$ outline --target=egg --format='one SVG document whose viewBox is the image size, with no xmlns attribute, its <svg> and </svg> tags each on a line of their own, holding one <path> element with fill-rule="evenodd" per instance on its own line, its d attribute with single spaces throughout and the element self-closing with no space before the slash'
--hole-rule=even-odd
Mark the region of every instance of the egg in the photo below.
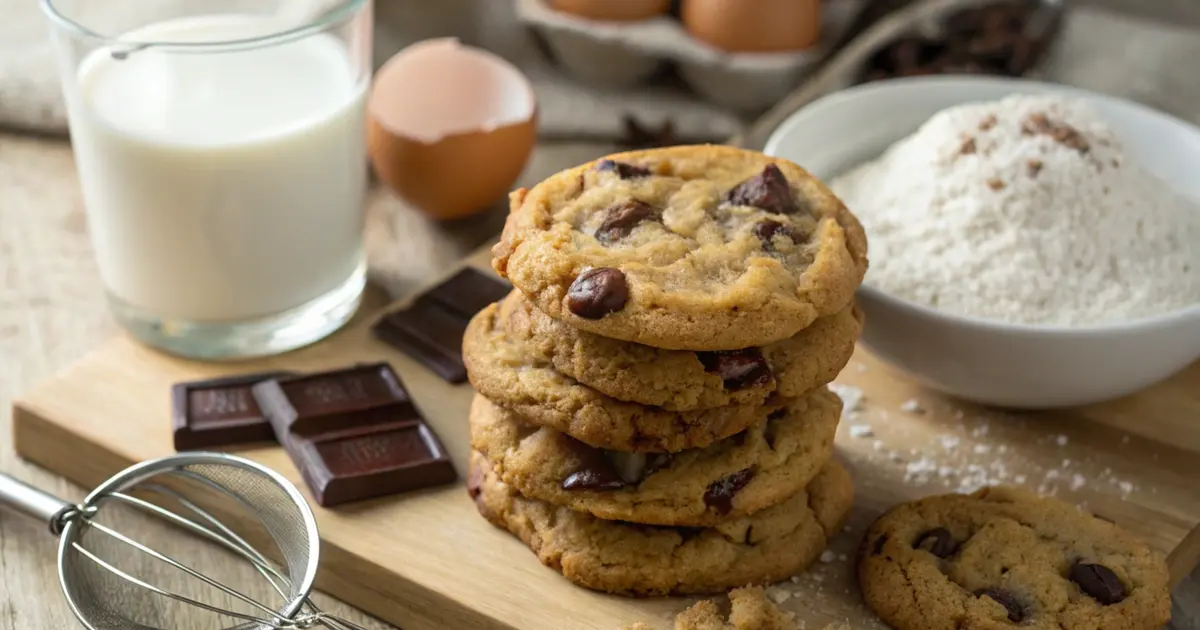
<svg viewBox="0 0 1200 630">
<path fill-rule="evenodd" d="M 555 9 L 561 12 L 573 14 L 592 19 L 610 21 L 633 21 L 645 19 L 666 13 L 670 8 L 671 0 L 550 0 L 550 5 Z"/>
<path fill-rule="evenodd" d="M 367 106 L 367 142 L 372 165 L 381 182 L 421 211 L 436 219 L 455 219 L 477 213 L 505 196 L 522 172 L 536 141 L 536 99 L 530 82 L 515 66 L 495 54 L 448 39 L 427 40 L 407 47 L 386 62 L 376 74 Z"/>
<path fill-rule="evenodd" d="M 682 0 L 681 19 L 688 32 L 697 39 L 729 52 L 777 52 L 803 50 L 817 43 L 820 29 L 820 0 Z"/>
</svg>

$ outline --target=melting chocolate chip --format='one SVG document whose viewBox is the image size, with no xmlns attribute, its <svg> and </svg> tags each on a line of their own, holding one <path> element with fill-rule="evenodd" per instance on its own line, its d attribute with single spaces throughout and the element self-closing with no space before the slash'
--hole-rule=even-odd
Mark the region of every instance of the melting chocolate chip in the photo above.
<svg viewBox="0 0 1200 630">
<path fill-rule="evenodd" d="M 986 588 L 975 592 L 976 597 L 988 597 L 1000 604 L 1006 609 L 1009 620 L 1015 623 L 1020 623 L 1025 617 L 1025 612 L 1024 607 L 1020 604 L 1015 595 L 1008 591 L 1000 588 Z"/>
<path fill-rule="evenodd" d="M 1104 605 L 1111 605 L 1123 601 L 1127 596 L 1124 585 L 1113 571 L 1107 567 L 1099 564 L 1093 564 L 1076 561 L 1069 570 L 1069 579 L 1079 586 L 1081 590 Z"/>
<path fill-rule="evenodd" d="M 619 178 L 624 180 L 642 177 L 646 177 L 651 175 L 651 171 L 647 168 L 612 160 L 606 159 L 600 161 L 594 166 L 594 170 L 601 172 L 615 172 Z"/>
<path fill-rule="evenodd" d="M 629 235 L 638 224 L 645 220 L 655 218 L 657 213 L 653 207 L 646 203 L 638 200 L 630 200 L 608 208 L 606 217 L 595 233 L 595 237 L 603 244 L 609 244 L 624 238 Z"/>
<path fill-rule="evenodd" d="M 770 382 L 772 375 L 770 367 L 761 353 L 757 348 L 748 348 L 743 350 L 727 351 L 697 352 L 697 356 L 707 372 L 716 374 L 723 379 L 724 388 L 728 390 L 738 390 L 750 387 L 763 386 Z"/>
<path fill-rule="evenodd" d="M 877 538 L 873 547 L 872 555 L 880 555 L 882 552 L 885 545 L 888 540 L 888 534 L 884 534 Z"/>
<path fill-rule="evenodd" d="M 946 528 L 938 527 L 921 535 L 913 547 L 917 549 L 922 549 L 931 553 L 939 558 L 946 558 L 953 554 L 958 546 L 951 533 Z"/>
<path fill-rule="evenodd" d="M 710 484 L 704 495 L 705 504 L 721 514 L 728 514 L 732 509 L 732 501 L 736 494 L 750 482 L 754 475 L 753 469 L 748 468 L 727 476 Z"/>
<path fill-rule="evenodd" d="M 773 239 L 776 235 L 786 236 L 794 242 L 799 240 L 798 236 L 793 228 L 777 221 L 771 220 L 766 220 L 756 223 L 752 229 L 753 233 L 762 243 L 763 250 L 769 252 L 775 251 Z"/>
<path fill-rule="evenodd" d="M 604 469 L 585 469 L 573 473 L 563 480 L 562 488 L 566 490 L 607 490 L 618 489 L 626 485 L 613 471 Z"/>
<path fill-rule="evenodd" d="M 564 490 L 609 490 L 623 487 L 626 482 L 622 478 L 613 462 L 603 451 L 573 439 L 568 438 L 565 443 L 579 462 L 577 470 L 569 475 L 562 481 L 561 486 Z"/>
<path fill-rule="evenodd" d="M 628 300 L 629 290 L 624 273 L 617 269 L 608 267 L 591 268 L 580 274 L 570 286 L 567 296 L 567 307 L 573 314 L 586 319 L 599 319 L 608 314 L 621 310 Z"/>
<path fill-rule="evenodd" d="M 776 165 L 770 164 L 759 174 L 740 183 L 727 193 L 726 201 L 735 205 L 756 207 L 777 214 L 792 214 L 800 212 L 800 208 L 793 197 L 786 178 Z"/>
</svg>

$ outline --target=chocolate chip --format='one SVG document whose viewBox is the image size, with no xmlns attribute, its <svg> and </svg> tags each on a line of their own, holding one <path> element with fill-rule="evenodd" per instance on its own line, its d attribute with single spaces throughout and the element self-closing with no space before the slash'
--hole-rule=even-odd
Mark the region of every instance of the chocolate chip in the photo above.
<svg viewBox="0 0 1200 630">
<path fill-rule="evenodd" d="M 884 547 L 888 540 L 888 534 L 884 534 L 877 538 L 873 547 L 872 555 L 880 555 L 882 552 Z"/>
<path fill-rule="evenodd" d="M 1124 585 L 1113 571 L 1104 565 L 1085 563 L 1077 561 L 1069 569 L 1069 579 L 1078 585 L 1083 592 L 1105 605 L 1111 605 L 1123 601 L 1127 596 Z"/>
<path fill-rule="evenodd" d="M 754 475 L 753 469 L 748 468 L 729 475 L 710 484 L 704 495 L 705 504 L 721 514 L 728 514 L 732 509 L 732 501 L 736 494 L 750 482 Z"/>
<path fill-rule="evenodd" d="M 594 166 L 594 170 L 601 172 L 611 171 L 616 173 L 619 178 L 624 180 L 649 176 L 651 175 L 651 171 L 647 168 L 612 160 L 606 159 L 600 161 Z"/>
<path fill-rule="evenodd" d="M 1020 623 L 1025 617 L 1025 612 L 1024 607 L 1020 604 L 1015 595 L 1008 591 L 1000 588 L 986 588 L 975 592 L 976 597 L 988 597 L 1000 604 L 1006 609 L 1009 620 L 1015 623 Z"/>
<path fill-rule="evenodd" d="M 922 549 L 929 552 L 939 558 L 946 558 L 953 554 L 958 546 L 951 533 L 946 528 L 938 527 L 921 535 L 914 545 L 914 549 Z"/>
<path fill-rule="evenodd" d="M 777 214 L 794 214 L 801 210 L 793 197 L 786 178 L 776 165 L 770 163 L 760 174 L 742 182 L 727 193 L 726 201 L 735 205 L 756 207 Z"/>
<path fill-rule="evenodd" d="M 577 469 L 562 481 L 561 486 L 564 490 L 609 490 L 623 487 L 625 483 L 612 461 L 607 457 L 605 452 L 576 440 L 567 437 L 564 443 L 569 449 L 579 463 Z"/>
<path fill-rule="evenodd" d="M 570 286 L 567 296 L 567 307 L 573 314 L 586 319 L 599 319 L 608 314 L 621 310 L 628 300 L 629 290 L 625 274 L 616 268 L 602 267 L 590 269 L 580 274 Z"/>
<path fill-rule="evenodd" d="M 770 367 L 761 353 L 757 348 L 748 348 L 743 350 L 727 351 L 697 352 L 697 356 L 707 372 L 714 373 L 721 377 L 725 389 L 734 391 L 747 388 L 764 386 L 770 382 L 772 375 Z"/>
<path fill-rule="evenodd" d="M 771 220 L 764 220 L 755 224 L 752 229 L 753 233 L 762 243 L 763 250 L 769 252 L 775 251 L 773 239 L 776 235 L 784 236 L 789 238 L 794 242 L 798 242 L 800 239 L 793 228 L 777 221 Z"/>
<path fill-rule="evenodd" d="M 638 200 L 629 200 L 608 208 L 606 217 L 595 233 L 595 237 L 602 243 L 607 244 L 617 241 L 629 235 L 636 226 L 642 221 L 656 217 L 657 213 L 653 207 L 648 204 Z"/>
</svg>

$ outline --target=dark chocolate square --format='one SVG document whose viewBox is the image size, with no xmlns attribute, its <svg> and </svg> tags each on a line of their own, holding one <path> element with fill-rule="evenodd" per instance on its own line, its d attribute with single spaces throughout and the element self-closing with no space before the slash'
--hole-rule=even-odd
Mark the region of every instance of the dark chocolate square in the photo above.
<svg viewBox="0 0 1200 630">
<path fill-rule="evenodd" d="M 172 417 L 174 446 L 177 451 L 193 450 L 249 443 L 274 441 L 275 437 L 271 426 L 262 413 L 252 393 L 253 386 L 266 380 L 289 376 L 285 371 L 248 374 L 207 380 L 176 383 L 172 388 Z"/>
<path fill-rule="evenodd" d="M 282 443 L 284 433 L 308 436 L 359 427 L 420 418 L 419 414 L 399 378 L 387 363 L 357 365 L 346 369 L 264 381 L 254 386 L 253 395 Z"/>
<path fill-rule="evenodd" d="M 427 291 L 424 296 L 439 302 L 452 311 L 468 319 L 488 305 L 503 299 L 511 289 L 511 284 L 495 276 L 480 271 L 472 267 L 465 267 L 451 277 Z"/>
<path fill-rule="evenodd" d="M 463 383 L 467 376 L 461 353 L 462 338 L 470 318 L 488 305 L 502 299 L 511 289 L 511 284 L 468 266 L 414 300 L 409 306 L 385 315 L 371 328 L 376 337 L 407 354 L 450 383 Z"/>
<path fill-rule="evenodd" d="M 290 434 L 284 443 L 310 489 L 315 501 L 326 507 L 418 489 L 451 483 L 456 480 L 456 473 L 445 450 L 428 426 L 421 419 L 366 427 L 361 427 L 308 438 Z"/>
</svg>

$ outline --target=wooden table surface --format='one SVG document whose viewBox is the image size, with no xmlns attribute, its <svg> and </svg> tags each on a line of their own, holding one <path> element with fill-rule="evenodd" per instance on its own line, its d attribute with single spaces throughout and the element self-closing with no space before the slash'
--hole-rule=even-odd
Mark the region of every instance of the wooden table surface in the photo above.
<svg viewBox="0 0 1200 630">
<path fill-rule="evenodd" d="M 0 133 L 0 470 L 72 501 L 83 498 L 83 490 L 17 459 L 11 444 L 11 400 L 19 393 L 55 372 L 118 331 L 107 313 L 99 278 L 89 242 L 70 149 L 67 143 Z M 381 306 L 392 295 L 397 297 L 417 288 L 440 269 L 444 269 L 499 231 L 506 209 L 499 206 L 478 218 L 442 225 L 424 219 L 381 189 L 372 193 L 368 217 L 368 248 L 374 276 L 367 307 Z M 77 626 L 60 593 L 54 561 L 57 541 L 47 533 L 45 524 L 0 512 L 0 630 L 67 629 Z M 522 180 L 535 181 L 560 168 L 612 152 L 613 145 L 576 143 L 539 147 Z M 127 533 L 154 546 L 204 543 L 166 539 L 158 529 L 139 522 L 122 523 Z M 317 596 L 319 605 L 369 628 L 388 628 L 329 598 Z M 243 575 L 227 567 L 199 565 L 199 569 L 215 577 Z M 201 630 L 201 626 L 183 625 L 178 630 Z"/>
<path fill-rule="evenodd" d="M 15 395 L 69 363 L 117 331 L 107 314 L 102 291 L 88 239 L 70 149 L 65 142 L 0 133 L 0 469 L 72 501 L 81 499 L 84 491 L 17 459 L 10 443 L 10 403 Z M 368 221 L 368 248 L 375 274 L 370 300 L 374 305 L 416 289 L 424 280 L 490 237 L 502 224 L 503 207 L 478 218 L 447 225 L 432 224 L 382 191 L 373 194 Z M 48 534 L 44 524 L 0 513 L 0 630 L 63 629 L 77 627 L 60 593 L 55 568 L 56 540 Z M 600 144 L 569 144 L 539 147 L 523 180 L 534 181 L 562 166 L 577 163 L 607 152 L 613 147 Z M 1087 0 L 1091 3 L 1194 24 L 1200 23 L 1200 2 L 1193 0 Z M 1200 627 L 1198 590 L 1193 579 L 1175 596 L 1186 612 L 1176 612 L 1178 630 Z M 319 605 L 369 628 L 387 628 L 336 601 L 317 595 Z M 229 576 L 232 570 L 218 566 L 198 566 L 215 577 Z M 147 532 L 145 526 L 133 521 L 124 525 L 135 539 Z M 145 540 L 152 546 L 164 544 L 157 532 Z M 178 630 L 200 629 L 185 622 Z"/>
</svg>

